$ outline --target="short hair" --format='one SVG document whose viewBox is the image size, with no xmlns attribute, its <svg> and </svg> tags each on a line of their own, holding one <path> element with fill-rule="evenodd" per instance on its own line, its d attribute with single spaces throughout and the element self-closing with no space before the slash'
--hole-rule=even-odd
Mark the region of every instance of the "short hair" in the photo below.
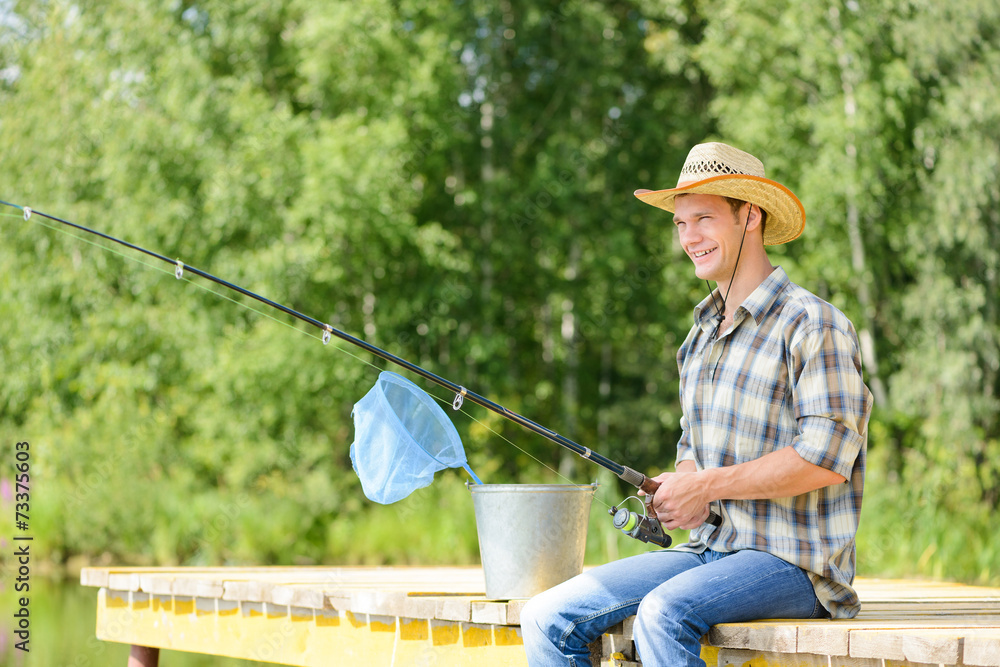
<svg viewBox="0 0 1000 667">
<path fill-rule="evenodd" d="M 744 204 L 751 202 L 748 202 L 727 196 L 723 196 L 730 206 L 733 213 L 734 217 L 738 217 L 740 210 Z M 760 226 L 762 237 L 766 227 L 767 213 L 763 208 L 757 205 L 761 213 L 761 224 Z"/>
</svg>

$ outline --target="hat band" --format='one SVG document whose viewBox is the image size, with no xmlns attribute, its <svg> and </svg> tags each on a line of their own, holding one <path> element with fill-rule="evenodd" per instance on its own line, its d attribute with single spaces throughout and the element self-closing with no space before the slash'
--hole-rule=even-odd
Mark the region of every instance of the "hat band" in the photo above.
<svg viewBox="0 0 1000 667">
<path fill-rule="evenodd" d="M 701 160 L 685 164 L 680 174 L 681 179 L 685 176 L 693 176 L 695 180 L 702 180 L 711 176 L 724 175 L 752 175 L 746 173 L 718 160 Z"/>
</svg>

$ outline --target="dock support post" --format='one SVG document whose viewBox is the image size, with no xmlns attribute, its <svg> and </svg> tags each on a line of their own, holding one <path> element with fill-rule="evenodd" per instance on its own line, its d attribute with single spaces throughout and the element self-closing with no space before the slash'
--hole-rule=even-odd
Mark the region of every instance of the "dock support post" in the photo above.
<svg viewBox="0 0 1000 667">
<path fill-rule="evenodd" d="M 132 645 L 128 662 L 128 667 L 158 667 L 159 648 L 155 648 L 135 645 Z"/>
</svg>

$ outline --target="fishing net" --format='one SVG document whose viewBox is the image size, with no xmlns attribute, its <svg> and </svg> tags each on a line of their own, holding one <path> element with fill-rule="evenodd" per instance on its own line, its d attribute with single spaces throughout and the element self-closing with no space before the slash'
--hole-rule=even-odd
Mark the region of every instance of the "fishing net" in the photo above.
<svg viewBox="0 0 1000 667">
<path fill-rule="evenodd" d="M 354 407 L 355 440 L 350 449 L 352 464 L 361 482 L 364 493 L 370 500 L 383 504 L 393 503 L 430 484 L 436 472 L 445 468 L 463 467 L 478 485 L 482 483 L 468 465 L 463 446 L 455 428 L 439 405 L 429 395 L 407 379 L 395 373 L 383 371 L 375 385 Z"/>
</svg>

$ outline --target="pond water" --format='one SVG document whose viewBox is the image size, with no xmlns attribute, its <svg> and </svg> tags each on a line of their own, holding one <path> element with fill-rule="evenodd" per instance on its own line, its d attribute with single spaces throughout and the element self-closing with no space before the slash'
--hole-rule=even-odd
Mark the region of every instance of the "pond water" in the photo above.
<svg viewBox="0 0 1000 667">
<path fill-rule="evenodd" d="M 14 612 L 18 610 L 17 597 L 7 581 L 0 596 L 5 621 L 0 624 L 0 665 L 12 667 L 125 667 L 130 649 L 127 645 L 97 640 L 95 636 L 97 588 L 80 586 L 77 580 L 56 581 L 32 577 L 29 595 L 30 627 L 29 652 L 20 651 L 13 646 L 19 640 L 13 633 L 11 619 Z M 162 651 L 160 664 L 166 667 L 265 667 L 265 663 L 172 651 Z"/>
</svg>

